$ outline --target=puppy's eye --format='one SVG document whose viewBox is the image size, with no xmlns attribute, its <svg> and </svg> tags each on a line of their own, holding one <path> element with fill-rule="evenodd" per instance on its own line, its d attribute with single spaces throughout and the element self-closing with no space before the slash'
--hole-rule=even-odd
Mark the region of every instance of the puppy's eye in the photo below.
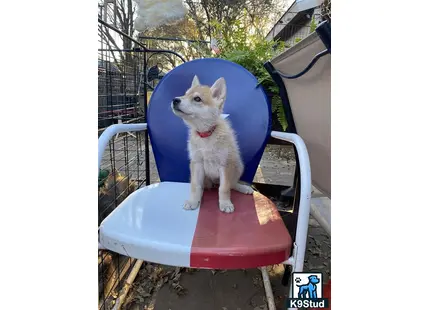
<svg viewBox="0 0 430 310">
<path fill-rule="evenodd" d="M 195 96 L 197 97 L 194 97 L 194 101 L 199 102 L 203 101 L 202 100 L 199 96 Z"/>
</svg>

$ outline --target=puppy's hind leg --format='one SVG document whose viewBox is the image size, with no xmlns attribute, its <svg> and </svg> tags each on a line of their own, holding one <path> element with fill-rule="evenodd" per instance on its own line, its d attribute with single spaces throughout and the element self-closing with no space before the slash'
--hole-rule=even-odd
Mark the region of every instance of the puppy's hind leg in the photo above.
<svg viewBox="0 0 430 310">
<path fill-rule="evenodd" d="M 236 183 L 233 188 L 234 189 L 239 192 L 245 194 L 252 194 L 254 191 L 252 187 L 248 185 L 239 183 Z"/>
<path fill-rule="evenodd" d="M 192 210 L 197 209 L 200 205 L 203 192 L 204 180 L 204 168 L 202 163 L 191 162 L 190 166 L 191 174 L 191 189 L 190 198 L 186 201 L 184 205 L 184 209 L 188 210 Z"/>
</svg>

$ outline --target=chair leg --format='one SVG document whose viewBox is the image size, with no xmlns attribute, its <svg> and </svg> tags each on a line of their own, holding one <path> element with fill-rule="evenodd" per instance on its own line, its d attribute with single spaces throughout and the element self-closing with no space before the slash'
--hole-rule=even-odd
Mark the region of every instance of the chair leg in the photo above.
<svg viewBox="0 0 430 310">
<path fill-rule="evenodd" d="M 268 307 L 268 310 L 276 310 L 273 293 L 271 286 L 270 281 L 267 270 L 267 267 L 261 267 L 259 268 L 262 274 L 262 277 L 265 290 Z"/>
<path fill-rule="evenodd" d="M 293 281 L 292 273 L 296 271 L 302 271 L 302 268 L 304 260 L 302 262 L 299 256 L 298 258 L 298 247 L 297 243 L 293 243 L 293 252 L 291 257 L 284 263 L 285 265 L 285 270 L 284 275 L 282 280 L 282 284 L 287 286 L 288 291 L 288 295 L 287 298 L 291 298 L 293 297 L 292 290 L 294 284 Z M 297 310 L 297 308 L 288 308 L 288 310 Z M 299 267 L 299 270 L 296 268 Z"/>
</svg>

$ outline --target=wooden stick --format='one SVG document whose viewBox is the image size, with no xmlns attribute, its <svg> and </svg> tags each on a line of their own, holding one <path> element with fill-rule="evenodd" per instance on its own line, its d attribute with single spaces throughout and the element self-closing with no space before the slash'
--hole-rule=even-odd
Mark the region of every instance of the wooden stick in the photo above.
<svg viewBox="0 0 430 310">
<path fill-rule="evenodd" d="M 143 263 L 143 260 L 137 260 L 132 270 L 129 275 L 123 288 L 120 293 L 120 295 L 116 300 L 115 307 L 111 310 L 120 310 L 121 307 L 123 303 L 124 302 L 129 290 L 135 279 Z"/>
<path fill-rule="evenodd" d="M 114 270 L 117 271 L 113 273 L 108 282 L 105 288 L 105 297 L 107 297 L 107 294 L 114 291 L 132 265 L 134 263 L 135 259 L 131 259 L 127 258 L 127 261 L 121 271 L 118 278 L 118 274 L 119 270 Z"/>
</svg>

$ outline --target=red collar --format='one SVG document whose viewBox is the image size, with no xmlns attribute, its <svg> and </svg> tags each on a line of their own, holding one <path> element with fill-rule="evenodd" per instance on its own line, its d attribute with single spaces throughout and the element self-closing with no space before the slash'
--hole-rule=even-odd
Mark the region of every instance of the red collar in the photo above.
<svg viewBox="0 0 430 310">
<path fill-rule="evenodd" d="M 216 125 L 214 126 L 208 131 L 204 132 L 200 132 L 196 131 L 196 132 L 201 138 L 205 138 L 211 136 L 215 129 L 216 129 Z"/>
</svg>

